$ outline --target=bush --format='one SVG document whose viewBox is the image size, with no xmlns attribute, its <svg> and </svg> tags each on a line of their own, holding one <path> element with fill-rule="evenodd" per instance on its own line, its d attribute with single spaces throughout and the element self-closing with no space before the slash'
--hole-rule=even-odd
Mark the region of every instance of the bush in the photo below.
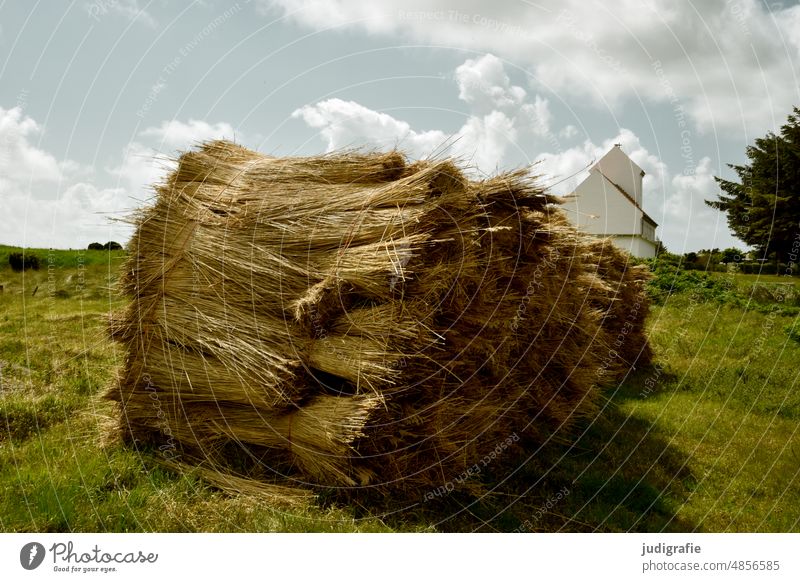
<svg viewBox="0 0 800 582">
<path fill-rule="evenodd" d="M 649 262 L 650 267 L 653 277 L 647 284 L 647 290 L 650 297 L 657 303 L 662 303 L 673 293 L 691 292 L 700 300 L 704 301 L 715 300 L 725 303 L 741 304 L 742 298 L 738 292 L 735 284 L 732 280 L 711 276 L 703 272 L 685 270 L 678 265 L 660 262 L 657 259 Z"/>
<path fill-rule="evenodd" d="M 800 314 L 800 294 L 791 286 L 784 284 L 773 284 L 757 283 L 740 288 L 733 277 L 713 276 L 701 271 L 685 270 L 679 265 L 661 262 L 658 258 L 646 261 L 653 275 L 647 286 L 647 291 L 654 303 L 663 304 L 672 294 L 685 293 L 690 294 L 695 300 L 703 302 L 713 301 L 734 306 L 750 309 L 764 313 L 770 313 L 777 310 L 784 315 L 791 316 Z"/>
<path fill-rule="evenodd" d="M 767 263 L 755 262 L 739 263 L 738 268 L 741 273 L 746 274 L 774 275 L 778 274 L 783 275 L 787 273 L 787 270 L 791 269 L 793 275 L 797 273 L 796 265 L 783 264 L 783 263 L 776 266 L 774 262 Z"/>
<path fill-rule="evenodd" d="M 19 252 L 13 252 L 8 255 L 9 263 L 13 271 L 18 272 L 31 269 L 34 270 L 39 270 L 40 265 L 38 257 L 36 255 L 26 254 Z"/>
<path fill-rule="evenodd" d="M 122 250 L 123 248 L 121 244 L 115 241 L 110 241 L 104 244 L 96 242 L 90 243 L 88 246 L 88 250 L 108 250 L 113 251 Z"/>
</svg>

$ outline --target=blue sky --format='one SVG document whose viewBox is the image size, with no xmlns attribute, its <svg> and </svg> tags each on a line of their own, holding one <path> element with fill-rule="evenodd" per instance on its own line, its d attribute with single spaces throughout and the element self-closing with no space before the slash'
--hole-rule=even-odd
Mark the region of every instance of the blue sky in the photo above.
<svg viewBox="0 0 800 582">
<path fill-rule="evenodd" d="M 131 229 L 118 220 L 153 196 L 149 186 L 169 168 L 171 156 L 199 141 L 223 136 L 273 155 L 311 155 L 341 147 L 400 147 L 416 158 L 442 151 L 460 157 L 476 176 L 529 164 L 559 193 L 567 193 L 585 174 L 585 168 L 616 142 L 646 171 L 644 207 L 660 224 L 658 234 L 673 252 L 740 245 L 729 233 L 724 216 L 702 204 L 718 192 L 712 176 L 732 176 L 725 164 L 743 162 L 746 144 L 783 123 L 792 106 L 800 104 L 797 66 L 800 55 L 800 9 L 796 4 L 730 0 L 678 3 L 662 1 L 578 2 L 408 0 L 375 2 L 307 0 L 171 3 L 161 0 L 96 0 L 62 4 L 17 1 L 0 4 L 0 243 L 59 248 L 82 247 L 92 241 L 127 240 Z"/>
</svg>

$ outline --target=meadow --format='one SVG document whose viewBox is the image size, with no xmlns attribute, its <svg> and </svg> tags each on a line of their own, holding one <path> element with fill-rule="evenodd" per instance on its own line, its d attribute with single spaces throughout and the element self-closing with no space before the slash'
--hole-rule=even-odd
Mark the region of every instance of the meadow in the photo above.
<svg viewBox="0 0 800 582">
<path fill-rule="evenodd" d="M 108 436 L 113 408 L 100 397 L 121 364 L 122 351 L 105 336 L 106 314 L 125 303 L 112 291 L 125 251 L 34 251 L 41 260 L 40 270 L 15 273 L 8 266 L 7 254 L 21 249 L 0 248 L 0 531 L 79 531 L 269 531 L 380 532 L 403 531 L 628 531 L 775 532 L 800 531 L 800 392 L 797 388 L 800 339 L 798 286 L 794 278 L 725 274 L 689 274 L 656 269 L 649 329 L 655 355 L 654 364 L 634 370 L 620 385 L 608 390 L 602 412 L 594 421 L 577 426 L 574 440 L 549 443 L 513 465 L 481 476 L 485 483 L 482 494 L 454 493 L 412 503 L 381 499 L 364 506 L 343 505 L 322 490 L 316 503 L 289 507 L 271 504 L 259 496 L 224 494 L 190 472 L 177 474 L 157 464 L 156 455 L 126 447 Z"/>
</svg>

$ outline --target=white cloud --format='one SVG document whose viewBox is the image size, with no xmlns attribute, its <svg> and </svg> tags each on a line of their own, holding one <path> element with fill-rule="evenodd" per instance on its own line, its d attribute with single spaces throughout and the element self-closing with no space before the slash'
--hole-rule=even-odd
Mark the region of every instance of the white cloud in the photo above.
<svg viewBox="0 0 800 582">
<path fill-rule="evenodd" d="M 124 244 L 130 236 L 130 229 L 125 225 L 112 222 L 108 218 L 120 218 L 126 210 L 126 198 L 124 190 L 109 188 L 99 189 L 91 184 L 79 182 L 68 187 L 55 197 L 50 198 L 34 197 L 23 191 L 18 190 L 5 192 L 0 203 L 0 230 L 3 234 L 3 243 L 42 248 L 84 248 L 89 242 L 115 240 Z"/>
<path fill-rule="evenodd" d="M 170 160 L 157 152 L 167 148 L 171 154 L 177 149 L 185 149 L 196 142 L 221 137 L 233 137 L 232 125 L 225 123 L 212 124 L 195 120 L 184 122 L 173 120 L 145 130 L 125 148 L 120 165 L 107 171 L 117 182 L 109 188 L 93 183 L 97 178 L 90 169 L 71 159 L 60 160 L 51 153 L 33 143 L 31 139 L 41 133 L 42 127 L 18 108 L 6 110 L 0 107 L 0 242 L 34 247 L 75 248 L 85 247 L 89 242 L 113 240 L 124 243 L 132 233 L 127 225 L 109 220 L 123 217 L 146 197 L 150 186 L 161 179 L 171 166 Z"/>
<path fill-rule="evenodd" d="M 157 22 L 150 13 L 139 6 L 138 0 L 95 0 L 92 2 L 85 4 L 85 8 L 90 18 L 100 22 L 104 16 L 110 13 L 120 15 L 128 20 L 137 22 L 145 25 L 151 28 L 157 28 Z"/>
<path fill-rule="evenodd" d="M 701 247 L 710 248 L 726 248 L 730 247 L 745 248 L 744 244 L 729 233 L 725 215 L 705 204 L 705 200 L 716 199 L 719 189 L 714 179 L 715 171 L 711 166 L 711 161 L 707 156 L 699 161 L 693 173 L 688 175 L 680 174 L 672 178 L 669 193 L 664 199 L 663 214 L 667 218 L 662 228 L 662 237 L 666 240 L 670 240 L 668 247 L 672 252 L 684 253 Z"/>
<path fill-rule="evenodd" d="M 470 116 L 460 130 L 452 136 L 440 130 L 416 131 L 406 122 L 397 119 L 385 113 L 378 112 L 352 101 L 345 101 L 334 98 L 312 105 L 305 106 L 293 112 L 293 117 L 300 118 L 309 126 L 319 130 L 320 135 L 326 142 L 327 151 L 366 145 L 383 149 L 399 147 L 414 158 L 424 158 L 435 152 L 446 152 L 451 155 L 463 158 L 465 162 L 483 171 L 491 172 L 500 164 L 508 146 L 518 137 L 513 121 L 501 111 L 493 111 L 483 116 Z"/>
<path fill-rule="evenodd" d="M 336 27 L 351 24 L 358 24 L 358 20 L 368 20 L 369 24 L 364 27 L 371 32 L 382 33 L 392 32 L 396 30 L 394 14 L 397 12 L 390 6 L 386 6 L 376 2 L 370 3 L 355 2 L 346 0 L 341 1 L 317 0 L 305 0 L 300 3 L 289 0 L 264 0 L 256 3 L 263 13 L 267 13 L 272 6 L 280 7 L 290 14 L 297 10 L 292 16 L 303 23 L 316 28 L 323 28 Z"/>
<path fill-rule="evenodd" d="M 95 240 L 127 239 L 127 228 L 107 222 L 106 216 L 119 216 L 126 199 L 122 190 L 113 188 L 99 188 L 80 180 L 88 170 L 73 160 L 59 160 L 52 154 L 32 143 L 30 139 L 42 131 L 41 126 L 33 119 L 24 115 L 20 107 L 8 110 L 0 108 L 0 234 L 3 243 L 41 247 L 74 247 L 83 246 Z"/>
<path fill-rule="evenodd" d="M 560 138 L 566 139 L 570 139 L 578 135 L 579 131 L 575 126 L 570 124 L 564 127 L 560 130 L 558 134 Z"/>
<path fill-rule="evenodd" d="M 53 182 L 62 178 L 62 165 L 50 154 L 36 147 L 28 140 L 41 132 L 40 126 L 31 118 L 23 115 L 22 109 L 18 107 L 7 110 L 0 107 L 0 163 L 2 180 L 8 182 L 23 183 L 27 181 L 42 182 Z"/>
<path fill-rule="evenodd" d="M 417 132 L 411 129 L 408 123 L 396 119 L 390 115 L 372 110 L 357 103 L 334 98 L 312 105 L 305 106 L 295 111 L 292 115 L 296 118 L 302 118 L 308 126 L 319 130 L 321 135 L 327 142 L 327 151 L 360 145 L 366 143 L 381 148 L 401 147 L 412 155 L 419 157 L 423 157 L 444 144 L 447 140 L 446 133 L 439 131 Z"/>
<path fill-rule="evenodd" d="M 153 16 L 150 13 L 139 6 L 138 0 L 116 0 L 113 4 L 113 9 L 120 14 L 132 21 L 139 22 L 153 28 L 157 27 L 157 22 Z"/>
<path fill-rule="evenodd" d="M 479 0 L 386 0 L 380 3 L 352 2 L 345 0 L 260 0 L 263 10 L 281 10 L 293 20 L 311 28 L 346 27 L 459 49 L 489 51 L 532 71 L 538 85 L 560 94 L 565 99 L 576 99 L 614 108 L 638 97 L 649 103 L 667 103 L 673 98 L 685 107 L 700 130 L 719 128 L 759 135 L 781 123 L 799 96 L 795 62 L 800 51 L 800 6 L 764 3 L 754 0 L 711 0 L 699 3 L 676 3 L 665 0 L 622 0 L 611 8 L 601 3 L 589 4 L 576 0 L 541 0 L 536 3 L 504 2 L 485 3 Z M 493 88 L 504 88 L 503 79 L 492 77 L 491 63 L 485 63 L 482 71 L 476 64 L 464 71 L 467 77 L 487 75 Z M 499 99 L 515 99 L 514 95 L 500 92 Z M 468 90 L 464 97 L 479 97 Z"/>
<path fill-rule="evenodd" d="M 536 136 L 545 137 L 551 134 L 550 128 L 553 117 L 549 108 L 549 101 L 536 94 L 534 103 L 526 103 L 521 106 L 520 111 L 525 121 L 525 127 L 530 129 Z"/>
<path fill-rule="evenodd" d="M 408 123 L 355 102 L 335 98 L 302 107 L 293 112 L 293 117 L 301 119 L 310 127 L 318 130 L 329 151 L 342 148 L 368 145 L 384 149 L 398 147 L 417 158 L 427 157 L 434 152 L 443 153 L 461 158 L 474 169 L 490 173 L 502 165 L 508 148 L 523 134 L 551 138 L 552 116 L 547 99 L 536 94 L 533 102 L 527 101 L 527 92 L 519 86 L 512 85 L 502 62 L 495 56 L 488 54 L 479 58 L 468 59 L 456 69 L 455 77 L 460 99 L 469 105 L 471 111 L 460 129 L 450 134 L 436 129 L 416 132 Z"/>
<path fill-rule="evenodd" d="M 537 94 L 532 103 L 527 101 L 527 91 L 521 87 L 512 84 L 502 61 L 493 54 L 489 53 L 479 58 L 468 59 L 456 69 L 455 76 L 459 91 L 459 99 L 470 105 L 473 112 L 482 113 L 499 111 L 514 119 L 514 125 L 524 132 L 529 132 L 540 137 L 548 137 L 553 117 L 550 111 L 548 100 Z M 469 124 L 474 125 L 475 121 L 470 120 Z"/>
<path fill-rule="evenodd" d="M 142 200 L 149 198 L 152 194 L 152 186 L 160 182 L 175 166 L 173 157 L 180 152 L 205 141 L 216 139 L 233 139 L 236 133 L 231 124 L 224 122 L 211 124 L 205 121 L 191 119 L 187 122 L 176 120 L 163 121 L 161 125 L 148 127 L 139 133 L 136 140 L 130 142 L 123 152 L 122 162 L 118 166 L 108 169 L 109 173 L 117 178 L 119 186 L 124 187 L 135 199 Z"/>
<path fill-rule="evenodd" d="M 500 111 L 493 111 L 481 118 L 474 116 L 470 117 L 457 134 L 458 140 L 453 147 L 453 154 L 465 158 L 469 164 L 486 173 L 494 173 L 501 164 L 508 146 L 516 140 L 517 134 L 513 121 Z"/>
<path fill-rule="evenodd" d="M 459 90 L 459 98 L 479 109 L 487 109 L 517 107 L 522 103 L 526 96 L 526 91 L 521 87 L 512 85 L 501 60 L 491 54 L 487 54 L 477 59 L 468 59 L 456 69 L 455 75 Z"/>
<path fill-rule="evenodd" d="M 158 146 L 170 149 L 182 149 L 203 141 L 226 138 L 232 140 L 235 136 L 235 130 L 230 124 L 223 122 L 212 124 L 202 120 L 191 119 L 187 122 L 176 120 L 164 121 L 159 127 L 148 127 L 138 135 L 142 138 L 150 138 L 158 142 Z"/>
<path fill-rule="evenodd" d="M 174 161 L 170 158 L 160 154 L 152 147 L 143 144 L 137 141 L 132 141 L 123 151 L 121 165 L 107 170 L 111 175 L 117 178 L 118 186 L 123 187 L 139 200 L 143 200 L 152 194 L 151 186 L 160 182 L 174 167 Z"/>
</svg>

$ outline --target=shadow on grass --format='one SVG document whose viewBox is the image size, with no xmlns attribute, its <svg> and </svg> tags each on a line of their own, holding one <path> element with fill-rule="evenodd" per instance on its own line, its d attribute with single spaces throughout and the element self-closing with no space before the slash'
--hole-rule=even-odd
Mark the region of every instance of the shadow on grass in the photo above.
<svg viewBox="0 0 800 582">
<path fill-rule="evenodd" d="M 642 418 L 623 413 L 618 404 L 644 397 L 641 388 L 655 370 L 644 368 L 631 377 L 617 390 L 608 394 L 610 400 L 595 420 L 572 427 L 570 445 L 565 435 L 554 435 L 553 441 L 539 448 L 529 444 L 523 448 L 531 455 L 504 466 L 502 457 L 481 471 L 483 485 L 481 493 L 453 492 L 436 496 L 422 489 L 402 498 L 359 495 L 358 499 L 318 490 L 321 509 L 335 506 L 365 524 L 376 518 L 395 531 L 494 532 L 622 531 L 667 532 L 696 531 L 697 525 L 678 517 L 678 510 L 686 501 L 696 483 L 683 454 L 669 443 L 664 434 Z M 672 385 L 677 381 L 661 369 L 659 386 Z M 308 531 L 317 531 L 317 524 L 310 517 L 307 525 Z M 514 457 L 509 450 L 508 463 Z"/>
<path fill-rule="evenodd" d="M 694 530 L 696 525 L 680 519 L 676 513 L 693 489 L 695 480 L 686 465 L 686 459 L 644 420 L 623 414 L 615 404 L 624 400 L 641 397 L 640 387 L 653 370 L 646 367 L 629 378 L 595 420 L 573 428 L 572 445 L 552 442 L 538 449 L 527 459 L 515 466 L 498 467 L 494 474 L 483 473 L 484 482 L 495 484 L 479 495 L 454 492 L 431 499 L 429 492 L 420 491 L 417 500 L 380 502 L 382 518 L 388 525 L 400 530 L 429 527 L 439 531 L 529 532 L 544 531 L 640 531 L 649 532 Z M 376 500 L 365 501 L 360 517 L 376 516 Z"/>
</svg>

